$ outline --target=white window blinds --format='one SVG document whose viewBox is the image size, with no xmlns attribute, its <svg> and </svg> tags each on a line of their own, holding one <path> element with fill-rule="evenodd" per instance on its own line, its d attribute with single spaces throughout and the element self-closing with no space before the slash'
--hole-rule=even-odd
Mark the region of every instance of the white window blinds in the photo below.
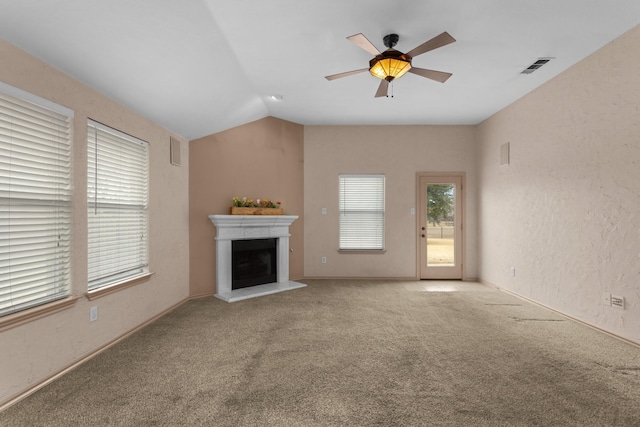
<svg viewBox="0 0 640 427">
<path fill-rule="evenodd" d="M 383 174 L 340 174 L 339 179 L 339 192 L 340 230 L 339 249 L 344 250 L 384 250 L 385 178 Z"/>
<path fill-rule="evenodd" d="M 137 276 L 148 271 L 148 212 L 147 208 L 148 192 L 148 144 L 145 142 L 90 120 L 88 126 L 88 191 L 88 290 L 100 288 Z"/>
<path fill-rule="evenodd" d="M 0 85 L 0 316 L 8 314 L 70 296 L 71 206 L 71 112 L 18 90 Z M 9 90 L 15 94 L 20 98 L 4 94 Z"/>
</svg>

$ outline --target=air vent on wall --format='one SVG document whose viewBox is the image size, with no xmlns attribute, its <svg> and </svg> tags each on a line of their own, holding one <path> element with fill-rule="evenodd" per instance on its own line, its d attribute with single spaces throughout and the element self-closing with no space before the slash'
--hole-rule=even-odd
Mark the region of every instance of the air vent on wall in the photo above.
<svg viewBox="0 0 640 427">
<path fill-rule="evenodd" d="M 177 166 L 180 166 L 181 162 L 180 151 L 180 140 L 177 139 L 172 136 L 170 138 L 170 163 Z"/>
<path fill-rule="evenodd" d="M 552 57 L 542 57 L 544 58 L 539 58 L 532 64 L 522 71 L 521 74 L 530 74 L 537 70 L 554 58 Z"/>
<path fill-rule="evenodd" d="M 500 165 L 502 166 L 511 164 L 510 163 L 510 144 L 511 143 L 507 142 L 503 144 L 502 144 L 500 148 Z"/>
</svg>

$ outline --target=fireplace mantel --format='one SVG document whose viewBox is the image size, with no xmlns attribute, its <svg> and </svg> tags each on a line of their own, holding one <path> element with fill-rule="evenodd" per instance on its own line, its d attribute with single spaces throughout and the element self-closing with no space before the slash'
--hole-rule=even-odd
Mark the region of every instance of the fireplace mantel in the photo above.
<svg viewBox="0 0 640 427">
<path fill-rule="evenodd" d="M 289 226 L 299 217 L 292 215 L 209 215 L 209 219 L 217 228 L 216 241 L 216 297 L 228 302 L 233 302 L 241 300 L 299 288 L 306 286 L 305 284 L 289 281 Z M 277 282 L 240 289 L 232 290 L 232 270 L 231 266 L 232 258 L 232 241 L 238 240 L 265 239 L 268 238 L 277 238 Z"/>
</svg>

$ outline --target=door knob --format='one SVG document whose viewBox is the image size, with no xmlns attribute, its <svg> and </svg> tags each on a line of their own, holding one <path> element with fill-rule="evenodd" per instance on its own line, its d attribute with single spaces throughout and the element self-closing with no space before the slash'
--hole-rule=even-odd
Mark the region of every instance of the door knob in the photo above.
<svg viewBox="0 0 640 427">
<path fill-rule="evenodd" d="M 422 234 L 421 237 L 424 238 L 425 236 L 425 234 Z"/>
<path fill-rule="evenodd" d="M 425 229 L 425 227 L 420 228 L 424 231 Z"/>
</svg>

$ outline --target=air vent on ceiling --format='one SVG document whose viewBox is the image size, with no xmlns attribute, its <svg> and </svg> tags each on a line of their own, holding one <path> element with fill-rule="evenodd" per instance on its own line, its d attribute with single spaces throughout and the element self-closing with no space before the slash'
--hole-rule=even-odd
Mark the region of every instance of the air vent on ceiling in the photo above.
<svg viewBox="0 0 640 427">
<path fill-rule="evenodd" d="M 532 64 L 522 71 L 521 74 L 530 74 L 537 70 L 554 58 L 552 57 L 542 57 L 544 58 L 539 58 Z"/>
</svg>

